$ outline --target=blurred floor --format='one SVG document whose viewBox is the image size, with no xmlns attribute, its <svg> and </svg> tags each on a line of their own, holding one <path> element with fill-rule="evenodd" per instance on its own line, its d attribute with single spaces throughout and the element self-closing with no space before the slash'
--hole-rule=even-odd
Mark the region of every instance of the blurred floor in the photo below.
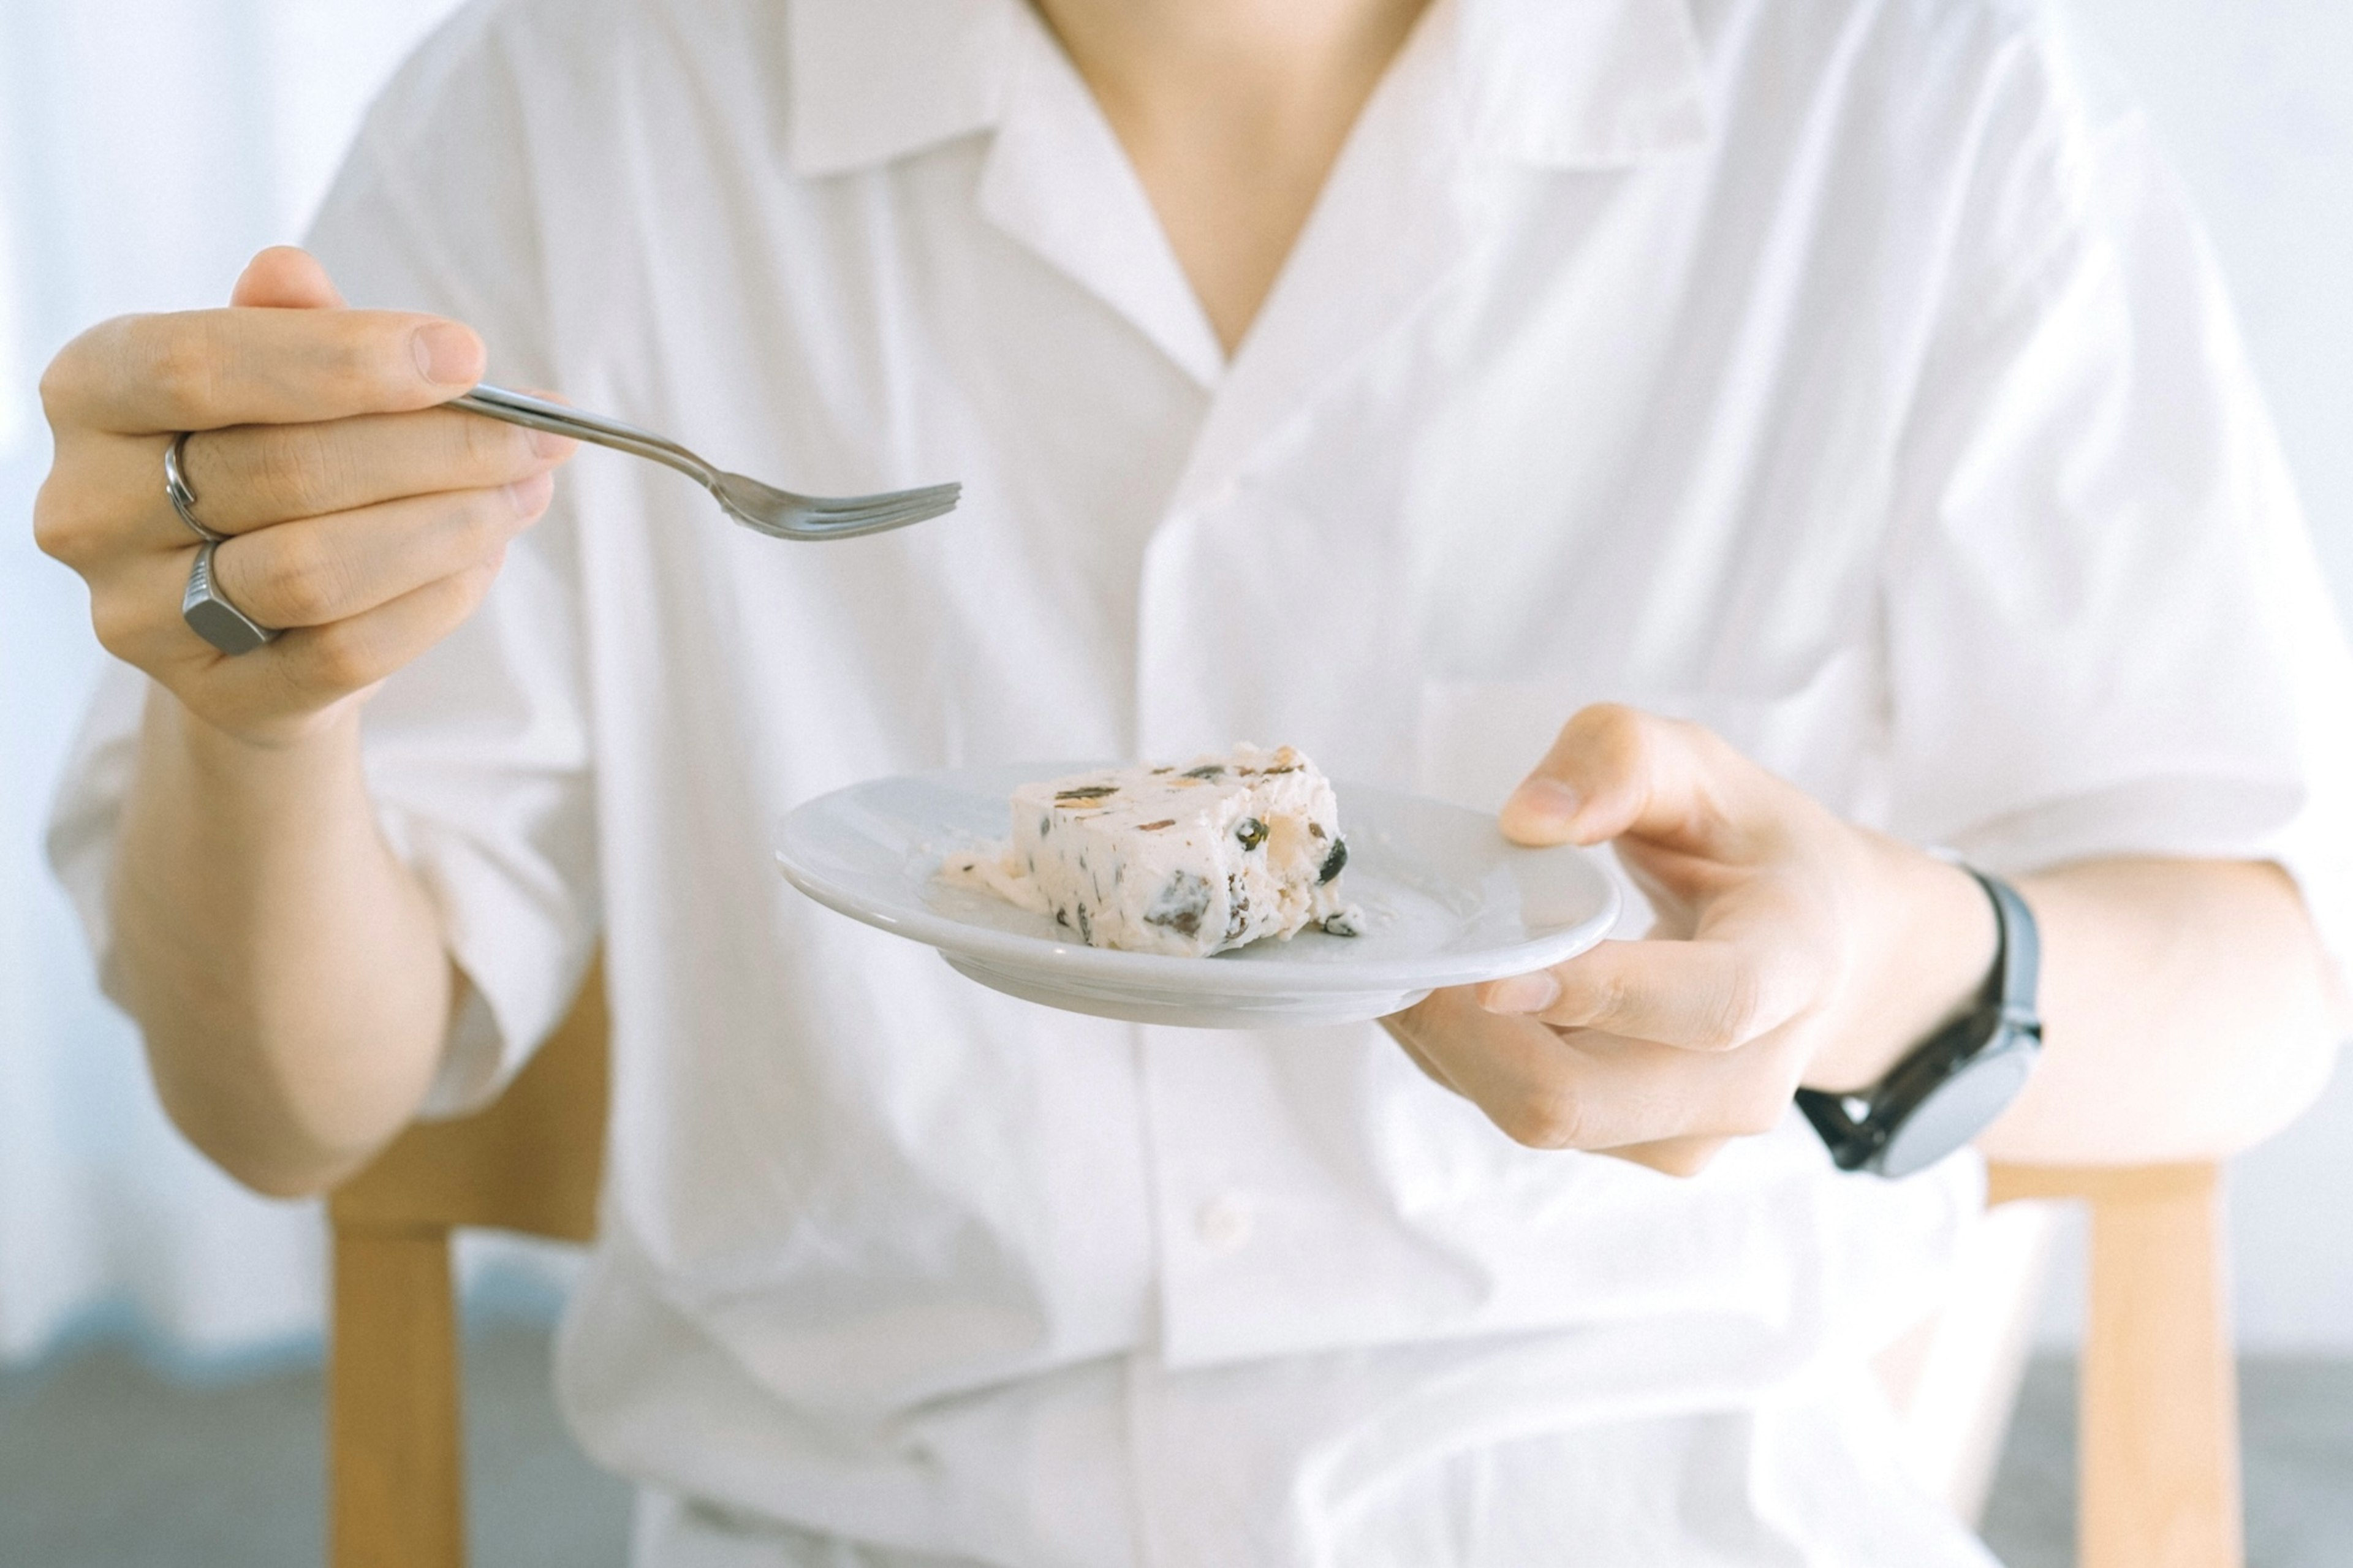
<svg viewBox="0 0 2353 1568">
<path fill-rule="evenodd" d="M 121 1350 L 99 1349 L 0 1378 L 0 1564 L 66 1568 L 316 1568 L 322 1538 L 320 1382 L 315 1370 L 291 1370 L 205 1388 L 161 1380 Z M 621 1568 L 627 1534 L 628 1489 L 594 1469 L 562 1435 L 550 1395 L 545 1333 L 511 1324 L 476 1333 L 467 1347 L 473 1560 L 485 1564 Z M 2254 1361 L 2242 1369 L 2251 1568 L 2343 1568 L 2353 1562 L 2353 1362 Z M 2032 1366 L 1998 1481 L 1987 1537 L 2009 1568 L 2065 1568 L 2072 1559 L 2073 1363 L 2046 1358 Z"/>
<path fill-rule="evenodd" d="M 2261 1358 L 2241 1363 L 2242 1418 L 2249 1568 L 2345 1568 L 2353 1563 L 2353 1361 Z M 1984 1533 L 2007 1568 L 2071 1568 L 2074 1481 L 2073 1361 L 2040 1357 L 2031 1364 L 1997 1479 Z"/>
<path fill-rule="evenodd" d="M 0 1568 L 318 1568 L 323 1558 L 322 1393 L 315 1365 L 201 1387 L 166 1382 L 120 1349 L 103 1347 L 0 1378 Z M 471 1561 L 496 1568 L 620 1568 L 626 1559 L 629 1489 L 589 1465 L 560 1429 L 551 1392 L 548 1336 L 543 1329 L 508 1324 L 471 1333 L 466 1351 L 467 1435 Z"/>
</svg>

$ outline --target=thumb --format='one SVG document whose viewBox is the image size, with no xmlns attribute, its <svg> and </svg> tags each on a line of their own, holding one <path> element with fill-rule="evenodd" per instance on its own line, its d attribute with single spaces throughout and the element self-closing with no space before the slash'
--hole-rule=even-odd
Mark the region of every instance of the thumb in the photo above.
<svg viewBox="0 0 2353 1568">
<path fill-rule="evenodd" d="M 1506 802 L 1500 815 L 1501 829 L 1513 840 L 1525 845 L 1597 844 L 1623 836 L 1644 839 L 1713 861 L 1746 859 L 1751 827 L 1761 807 L 1761 771 L 1705 730 L 1613 703 L 1583 709 L 1565 725 L 1547 754 Z"/>
<path fill-rule="evenodd" d="M 255 256 L 238 278 L 230 296 L 231 306 L 305 309 L 340 309 L 345 302 L 317 259 L 301 248 L 287 246 L 267 247 Z"/>
</svg>

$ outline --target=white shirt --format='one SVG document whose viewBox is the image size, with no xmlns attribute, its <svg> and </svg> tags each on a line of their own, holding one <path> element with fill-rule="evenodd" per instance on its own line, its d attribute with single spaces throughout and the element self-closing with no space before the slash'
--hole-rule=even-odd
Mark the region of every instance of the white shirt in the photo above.
<svg viewBox="0 0 2353 1568">
<path fill-rule="evenodd" d="M 1493 805 L 1580 703 L 1609 697 L 1699 718 L 1842 811 L 2004 870 L 2125 850 L 2282 858 L 2347 952 L 2348 665 L 2210 263 L 2137 122 L 2090 103 L 2044 26 L 2008 6 L 1905 0 L 1438 0 L 1377 91 L 1248 342 L 1227 362 L 1090 95 L 1019 0 L 515 0 L 470 7 L 409 65 L 370 121 L 314 241 L 352 299 L 449 311 L 484 330 L 499 382 L 552 386 L 758 475 L 820 493 L 964 479 L 953 518 L 866 542 L 786 547 L 733 527 L 674 474 L 586 450 L 477 617 L 374 700 L 365 743 L 388 834 L 431 889 L 475 994 L 435 1104 L 480 1102 L 559 1016 L 601 939 L 615 1013 L 616 1093 L 601 1243 L 561 1339 L 563 1404 L 591 1453 L 677 1500 L 647 1515 L 645 1563 L 964 1560 L 1010 1564 L 1984 1563 L 1980 1549 L 1896 1474 L 1855 1369 L 1924 1304 L 1979 1194 L 1970 1158 L 1903 1184 L 1838 1176 L 1796 1118 L 1685 1183 L 1605 1159 L 1523 1150 L 1418 1074 L 1373 1026 L 1240 1035 L 1140 1027 L 1046 1011 L 975 987 L 926 951 L 818 909 L 776 877 L 768 835 L 793 804 L 865 777 L 936 766 L 1082 755 L 1171 757 L 1242 739 L 1302 746 L 1332 773 Z M 137 694 L 127 678 L 100 704 L 55 849 L 94 930 Z"/>
</svg>

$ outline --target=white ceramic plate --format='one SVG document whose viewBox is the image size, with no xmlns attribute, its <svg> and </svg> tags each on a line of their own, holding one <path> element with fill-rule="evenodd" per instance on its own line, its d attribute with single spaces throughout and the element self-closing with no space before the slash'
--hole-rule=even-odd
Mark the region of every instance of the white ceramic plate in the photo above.
<svg viewBox="0 0 2353 1568">
<path fill-rule="evenodd" d="M 1556 963 L 1600 940 L 1618 916 L 1619 892 L 1590 853 L 1574 848 L 1528 849 L 1508 844 L 1487 815 L 1380 788 L 1335 784 L 1349 858 L 1341 888 L 1368 916 L 1365 934 L 1345 939 L 1313 930 L 1201 959 L 1125 952 L 1079 945 L 1048 918 L 935 878 L 944 853 L 1008 836 L 1009 794 L 1018 784 L 1082 772 L 1101 763 L 1075 763 L 962 770 L 873 780 L 806 802 L 783 819 L 775 852 L 786 880 L 820 903 L 860 921 L 935 947 L 957 971 L 1005 994 L 1072 1011 L 1145 1023 L 1224 1028 L 1345 1023 L 1375 1018 L 1415 1003 L 1434 988 L 1501 977 Z"/>
</svg>

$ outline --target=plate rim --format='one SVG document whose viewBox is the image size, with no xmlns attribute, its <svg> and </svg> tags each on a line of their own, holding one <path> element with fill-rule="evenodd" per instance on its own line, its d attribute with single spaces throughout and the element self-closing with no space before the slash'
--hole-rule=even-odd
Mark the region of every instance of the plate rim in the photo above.
<svg viewBox="0 0 2353 1568">
<path fill-rule="evenodd" d="M 1438 989 L 1525 973 L 1564 961 L 1604 938 L 1620 915 L 1623 895 L 1598 862 L 1598 852 L 1580 847 L 1504 847 L 1507 854 L 1563 858 L 1591 879 L 1601 897 L 1596 913 L 1546 935 L 1471 954 L 1385 961 L 1377 965 L 1228 963 L 1204 973 L 1204 959 L 1096 948 L 977 925 L 921 907 L 906 912 L 881 912 L 791 854 L 796 821 L 805 825 L 824 805 L 881 784 L 913 782 L 944 784 L 987 776 L 1044 778 L 1117 764 L 1082 762 L 1074 763 L 1005 763 L 879 775 L 809 797 L 787 810 L 776 825 L 772 852 L 784 879 L 801 893 L 837 913 L 945 952 L 957 952 L 1045 978 L 1058 973 L 1197 1000 L 1219 992 L 1248 997 Z M 1333 787 L 1343 798 L 1377 796 L 1490 821 L 1488 815 L 1448 801 L 1383 786 L 1335 779 Z"/>
</svg>

